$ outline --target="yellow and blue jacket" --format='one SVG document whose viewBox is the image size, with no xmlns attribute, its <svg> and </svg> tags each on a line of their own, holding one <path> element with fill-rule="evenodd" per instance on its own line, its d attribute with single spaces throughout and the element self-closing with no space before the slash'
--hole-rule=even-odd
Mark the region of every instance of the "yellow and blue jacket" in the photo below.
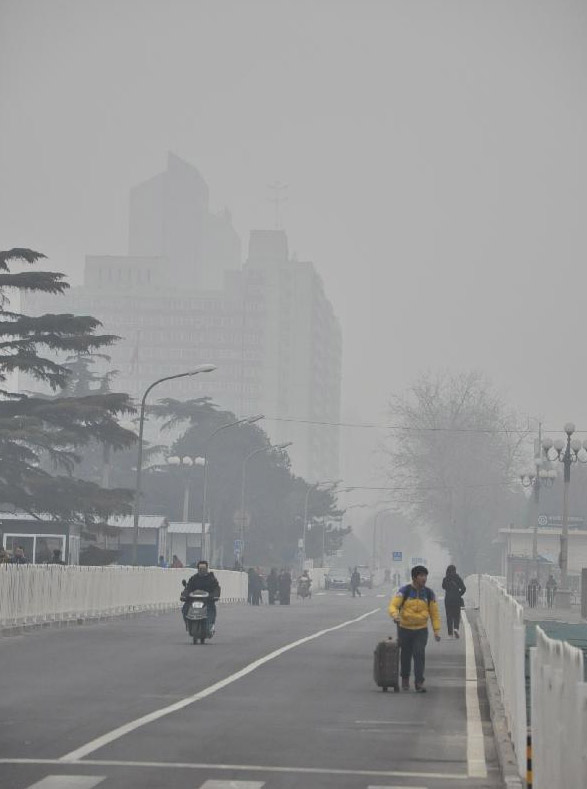
<svg viewBox="0 0 587 789">
<path fill-rule="evenodd" d="M 417 590 L 411 583 L 400 588 L 390 602 L 388 610 L 390 616 L 395 619 L 399 618 L 401 627 L 412 630 L 427 628 L 429 619 L 431 620 L 433 629 L 437 635 L 440 631 L 440 619 L 438 605 L 434 592 L 427 587 Z"/>
</svg>

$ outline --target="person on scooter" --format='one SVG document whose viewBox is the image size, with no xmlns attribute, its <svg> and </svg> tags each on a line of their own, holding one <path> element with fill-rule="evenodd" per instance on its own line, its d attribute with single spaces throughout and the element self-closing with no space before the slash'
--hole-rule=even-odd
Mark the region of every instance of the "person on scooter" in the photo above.
<svg viewBox="0 0 587 789">
<path fill-rule="evenodd" d="M 208 620 L 209 638 L 214 634 L 216 615 L 216 600 L 220 598 L 221 590 L 220 585 L 213 572 L 209 570 L 208 562 L 205 560 L 199 560 L 197 566 L 197 573 L 191 576 L 186 585 L 181 597 L 185 601 L 182 610 L 182 614 L 187 627 L 186 615 L 190 605 L 189 594 L 197 590 L 207 591 L 209 595 L 208 604 Z"/>
</svg>

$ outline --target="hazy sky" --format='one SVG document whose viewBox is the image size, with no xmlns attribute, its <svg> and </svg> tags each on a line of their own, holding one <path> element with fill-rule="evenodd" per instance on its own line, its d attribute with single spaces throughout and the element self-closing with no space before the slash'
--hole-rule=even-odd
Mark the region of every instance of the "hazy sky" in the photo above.
<svg viewBox="0 0 587 789">
<path fill-rule="evenodd" d="M 54 267 L 80 278 L 85 254 L 126 253 L 129 187 L 163 169 L 169 149 L 196 165 L 210 185 L 214 207 L 229 206 L 246 250 L 249 228 L 272 227 L 273 214 L 266 185 L 278 178 L 290 185 L 283 214 L 291 251 L 316 263 L 342 324 L 344 339 L 344 404 L 367 420 L 382 420 L 388 392 L 402 390 L 422 368 L 483 369 L 515 406 L 556 426 L 571 418 L 587 430 L 587 368 L 584 361 L 587 315 L 587 6 L 586 0 L 474 0 L 423 2 L 416 0 L 209 0 L 0 0 L 0 246 L 27 245 L 47 252 Z"/>
</svg>

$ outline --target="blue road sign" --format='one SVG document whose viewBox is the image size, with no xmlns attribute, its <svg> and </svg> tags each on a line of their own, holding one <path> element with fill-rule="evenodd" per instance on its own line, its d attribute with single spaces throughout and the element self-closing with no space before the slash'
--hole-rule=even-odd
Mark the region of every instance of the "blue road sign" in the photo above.
<svg viewBox="0 0 587 789">
<path fill-rule="evenodd" d="M 393 554 L 393 561 L 402 561 L 403 557 L 403 552 L 401 551 L 394 551 Z"/>
</svg>

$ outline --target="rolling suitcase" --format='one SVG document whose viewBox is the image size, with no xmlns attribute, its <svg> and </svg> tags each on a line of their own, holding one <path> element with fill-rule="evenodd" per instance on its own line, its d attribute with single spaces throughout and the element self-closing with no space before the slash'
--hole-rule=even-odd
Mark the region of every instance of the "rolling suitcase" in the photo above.
<svg viewBox="0 0 587 789">
<path fill-rule="evenodd" d="M 374 652 L 374 681 L 385 693 L 391 686 L 395 692 L 399 692 L 399 669 L 400 649 L 398 641 L 390 637 L 388 639 L 378 643 Z"/>
</svg>

